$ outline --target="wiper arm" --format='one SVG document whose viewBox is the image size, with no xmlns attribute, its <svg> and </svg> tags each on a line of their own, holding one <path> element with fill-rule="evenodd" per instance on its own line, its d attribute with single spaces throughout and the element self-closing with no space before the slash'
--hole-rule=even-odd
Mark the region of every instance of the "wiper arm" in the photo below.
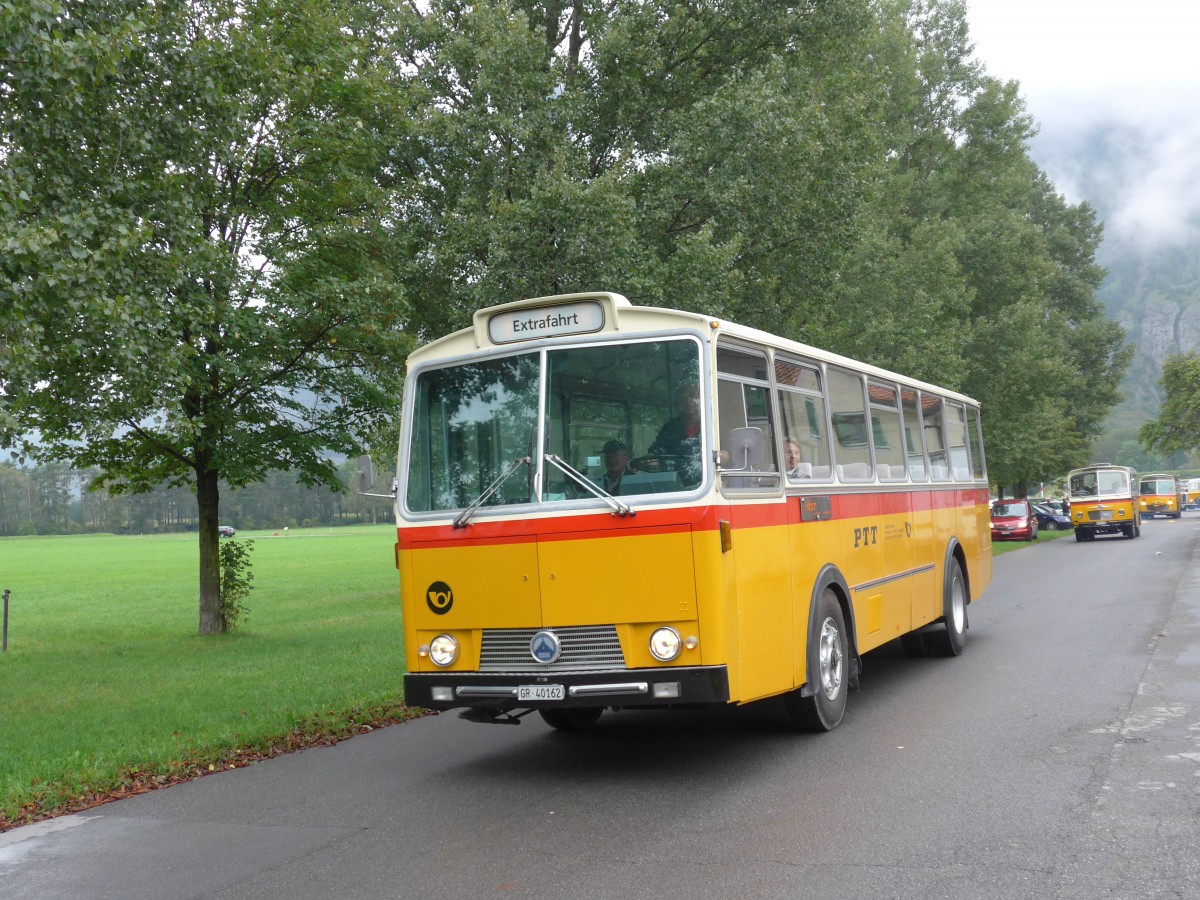
<svg viewBox="0 0 1200 900">
<path fill-rule="evenodd" d="M 575 481 L 586 490 L 613 508 L 615 513 L 620 517 L 635 516 L 636 512 L 629 505 L 622 502 L 606 491 L 597 486 L 581 473 L 560 457 L 547 453 L 543 458 Z"/>
<path fill-rule="evenodd" d="M 515 458 L 504 471 L 481 493 L 479 497 L 461 512 L 453 521 L 453 528 L 463 528 L 467 526 L 471 518 L 481 505 L 489 499 L 517 470 L 523 464 L 528 464 L 532 461 L 529 456 Z"/>
</svg>

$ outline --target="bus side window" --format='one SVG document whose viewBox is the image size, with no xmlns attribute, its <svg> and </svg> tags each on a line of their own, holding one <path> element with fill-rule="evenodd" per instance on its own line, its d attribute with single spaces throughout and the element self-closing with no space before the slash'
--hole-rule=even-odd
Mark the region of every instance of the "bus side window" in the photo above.
<svg viewBox="0 0 1200 900">
<path fill-rule="evenodd" d="M 946 403 L 947 417 L 946 423 L 949 442 L 949 456 L 952 476 L 955 481 L 966 482 L 973 480 L 967 444 L 967 430 L 964 409 L 960 403 Z"/>
<path fill-rule="evenodd" d="M 790 481 L 828 480 L 832 473 L 826 412 L 826 403 L 820 370 L 817 366 L 777 355 L 775 359 L 775 373 L 779 396 L 785 456 L 781 463 Z"/>
<path fill-rule="evenodd" d="M 946 444 L 944 426 L 945 413 L 943 401 L 938 396 L 922 392 L 923 436 L 929 460 L 931 480 L 941 482 L 950 481 L 950 467 Z"/>
<path fill-rule="evenodd" d="M 871 450 L 862 377 L 845 371 L 829 368 L 828 380 L 834 443 L 834 460 L 838 474 L 846 480 L 866 480 L 872 476 Z"/>
<path fill-rule="evenodd" d="M 924 481 L 927 476 L 927 470 L 924 447 L 922 439 L 922 420 L 918 392 L 912 388 L 905 387 L 901 389 L 905 451 L 909 476 L 914 481 Z"/>
<path fill-rule="evenodd" d="M 777 472 L 771 395 L 767 374 L 767 358 L 765 353 L 741 347 L 719 345 L 717 355 L 719 376 L 717 389 L 718 439 L 722 467 L 730 470 L 749 469 L 762 472 Z M 762 440 L 753 442 L 761 447 L 761 457 L 749 458 L 745 441 L 739 444 L 732 436 L 736 428 L 758 428 Z M 753 487 L 769 486 L 757 482 L 740 484 L 726 479 L 730 486 Z M 777 485 L 777 479 L 769 485 Z"/>
<path fill-rule="evenodd" d="M 871 405 L 872 438 L 878 477 L 883 481 L 905 481 L 907 476 L 907 471 L 902 433 L 902 426 L 895 386 L 872 380 L 868 384 L 868 394 Z"/>
<path fill-rule="evenodd" d="M 973 408 L 968 411 L 968 436 L 972 465 L 972 472 L 975 479 L 980 480 L 986 478 L 986 465 L 983 447 L 982 432 L 979 409 Z"/>
</svg>

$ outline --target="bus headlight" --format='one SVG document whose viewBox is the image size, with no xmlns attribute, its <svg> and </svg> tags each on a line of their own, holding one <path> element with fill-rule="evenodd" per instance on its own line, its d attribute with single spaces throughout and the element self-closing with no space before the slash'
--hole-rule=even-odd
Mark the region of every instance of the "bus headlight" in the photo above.
<svg viewBox="0 0 1200 900">
<path fill-rule="evenodd" d="M 649 643 L 649 649 L 652 655 L 659 661 L 668 662 L 679 656 L 682 648 L 682 642 L 679 634 L 673 627 L 660 627 L 652 633 Z"/>
<path fill-rule="evenodd" d="M 430 641 L 429 648 L 429 658 L 436 666 L 443 667 L 451 665 L 456 661 L 458 654 L 458 643 L 452 636 L 445 634 L 440 634 Z"/>
</svg>

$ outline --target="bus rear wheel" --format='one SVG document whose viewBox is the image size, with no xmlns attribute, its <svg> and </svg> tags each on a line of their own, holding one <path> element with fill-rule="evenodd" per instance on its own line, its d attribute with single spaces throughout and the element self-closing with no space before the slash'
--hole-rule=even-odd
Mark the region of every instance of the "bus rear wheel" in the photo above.
<svg viewBox="0 0 1200 900">
<path fill-rule="evenodd" d="M 966 609 L 969 599 L 965 578 L 960 564 L 957 559 L 952 559 L 944 588 L 944 613 L 945 629 L 929 632 L 926 639 L 933 656 L 951 657 L 960 655 L 965 647 Z"/>
<path fill-rule="evenodd" d="M 576 731 L 588 729 L 597 723 L 603 712 L 603 707 L 588 707 L 584 708 L 550 709 L 539 710 L 539 714 L 544 721 L 553 728 L 563 731 Z"/>
<path fill-rule="evenodd" d="M 811 696 L 802 696 L 800 691 L 794 691 L 785 696 L 786 710 L 791 723 L 796 729 L 812 732 L 832 731 L 843 719 L 846 707 L 850 666 L 848 638 L 842 610 L 835 593 L 830 587 L 821 593 L 820 606 L 808 643 L 808 676 L 815 690 Z"/>
</svg>

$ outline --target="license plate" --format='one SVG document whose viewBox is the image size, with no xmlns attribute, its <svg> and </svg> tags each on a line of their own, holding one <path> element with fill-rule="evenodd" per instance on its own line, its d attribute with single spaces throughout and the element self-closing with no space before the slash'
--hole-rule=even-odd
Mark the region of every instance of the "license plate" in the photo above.
<svg viewBox="0 0 1200 900">
<path fill-rule="evenodd" d="M 563 685 L 518 685 L 518 701 L 552 701 L 565 699 L 565 690 Z"/>
</svg>

